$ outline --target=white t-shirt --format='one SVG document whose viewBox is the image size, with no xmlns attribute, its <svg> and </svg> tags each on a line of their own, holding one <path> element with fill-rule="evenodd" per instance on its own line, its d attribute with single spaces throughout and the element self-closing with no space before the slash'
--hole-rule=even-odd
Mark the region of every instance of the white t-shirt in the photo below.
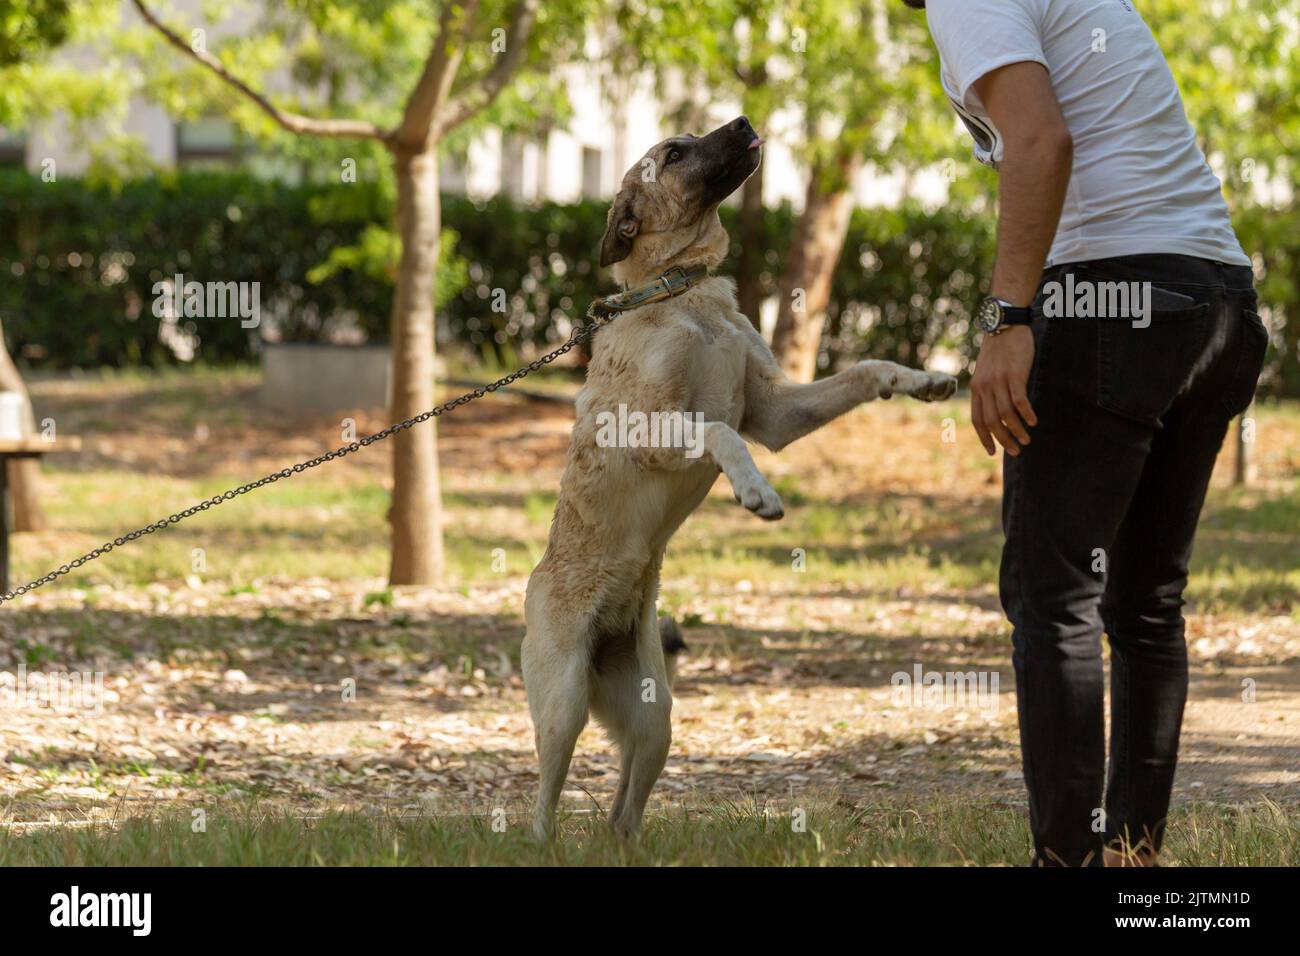
<svg viewBox="0 0 1300 956">
<path fill-rule="evenodd" d="M 975 158 L 995 169 L 1002 156 L 1002 140 L 972 84 L 997 67 L 1026 60 L 1045 66 L 1074 144 L 1073 168 L 1048 265 L 1142 253 L 1184 254 L 1232 264 L 1251 265 L 1232 228 L 1220 183 L 1198 148 L 1174 80 L 1155 39 L 1131 0 L 928 0 L 926 17 L 940 56 L 943 87 L 975 140 Z"/>
</svg>

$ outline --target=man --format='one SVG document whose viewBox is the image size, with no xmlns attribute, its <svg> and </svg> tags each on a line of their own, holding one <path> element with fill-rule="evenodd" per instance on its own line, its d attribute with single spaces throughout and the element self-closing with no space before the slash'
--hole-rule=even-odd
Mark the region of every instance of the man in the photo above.
<svg viewBox="0 0 1300 956">
<path fill-rule="evenodd" d="M 1155 40 L 1131 0 L 930 0 L 926 17 L 939 52 L 944 89 L 975 140 L 975 157 L 1000 171 L 997 253 L 989 297 L 978 306 L 976 323 L 984 334 L 972 383 L 972 423 L 988 454 L 1005 448 L 1001 600 L 1012 627 L 1021 741 L 1037 865 L 1153 865 L 1157 862 L 1173 781 L 1188 679 L 1182 603 L 1193 536 L 1216 458 L 1230 421 L 1251 402 L 1268 338 L 1257 314 L 1250 264 L 1232 229 L 1218 181 L 1198 149 L 1176 86 Z M 1104 734 L 1101 631 L 1111 646 L 1111 729 L 1108 780 Z"/>
</svg>

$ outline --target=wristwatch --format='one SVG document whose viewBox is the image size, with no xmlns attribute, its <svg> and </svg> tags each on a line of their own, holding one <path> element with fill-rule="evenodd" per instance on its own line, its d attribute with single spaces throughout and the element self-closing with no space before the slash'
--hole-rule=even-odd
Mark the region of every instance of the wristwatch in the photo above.
<svg viewBox="0 0 1300 956">
<path fill-rule="evenodd" d="M 1032 310 L 1028 307 L 1019 307 L 993 296 L 988 296 L 981 300 L 977 308 L 974 319 L 976 327 L 987 335 L 998 335 L 1008 327 L 1018 325 L 1028 326 L 1032 324 Z"/>
</svg>

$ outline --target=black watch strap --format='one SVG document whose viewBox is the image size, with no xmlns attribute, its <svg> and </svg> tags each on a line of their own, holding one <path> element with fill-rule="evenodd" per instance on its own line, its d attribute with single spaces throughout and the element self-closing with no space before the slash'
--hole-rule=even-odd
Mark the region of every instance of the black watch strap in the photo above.
<svg viewBox="0 0 1300 956">
<path fill-rule="evenodd" d="M 1001 309 L 1002 319 L 1002 325 L 1006 326 L 1023 325 L 1027 326 L 1032 325 L 1032 307 L 1020 307 L 1003 304 Z"/>
</svg>

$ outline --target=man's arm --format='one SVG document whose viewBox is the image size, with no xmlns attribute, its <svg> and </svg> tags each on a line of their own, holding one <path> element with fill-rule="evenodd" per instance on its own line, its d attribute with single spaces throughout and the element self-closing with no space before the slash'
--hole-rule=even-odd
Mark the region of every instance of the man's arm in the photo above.
<svg viewBox="0 0 1300 956">
<path fill-rule="evenodd" d="M 1073 144 L 1045 68 L 1037 62 L 1018 62 L 994 70 L 975 81 L 974 87 L 1003 140 L 1003 153 L 999 168 L 999 208 L 996 258 L 990 294 L 1019 307 L 1031 304 L 1057 227 L 1072 167 Z M 1026 426 L 1036 425 L 1036 417 L 1027 397 L 1026 386 L 1035 350 L 1030 328 L 1017 326 L 983 340 L 972 382 L 972 422 L 983 446 L 991 456 L 996 452 L 994 437 L 1014 456 L 1030 439 Z"/>
</svg>

